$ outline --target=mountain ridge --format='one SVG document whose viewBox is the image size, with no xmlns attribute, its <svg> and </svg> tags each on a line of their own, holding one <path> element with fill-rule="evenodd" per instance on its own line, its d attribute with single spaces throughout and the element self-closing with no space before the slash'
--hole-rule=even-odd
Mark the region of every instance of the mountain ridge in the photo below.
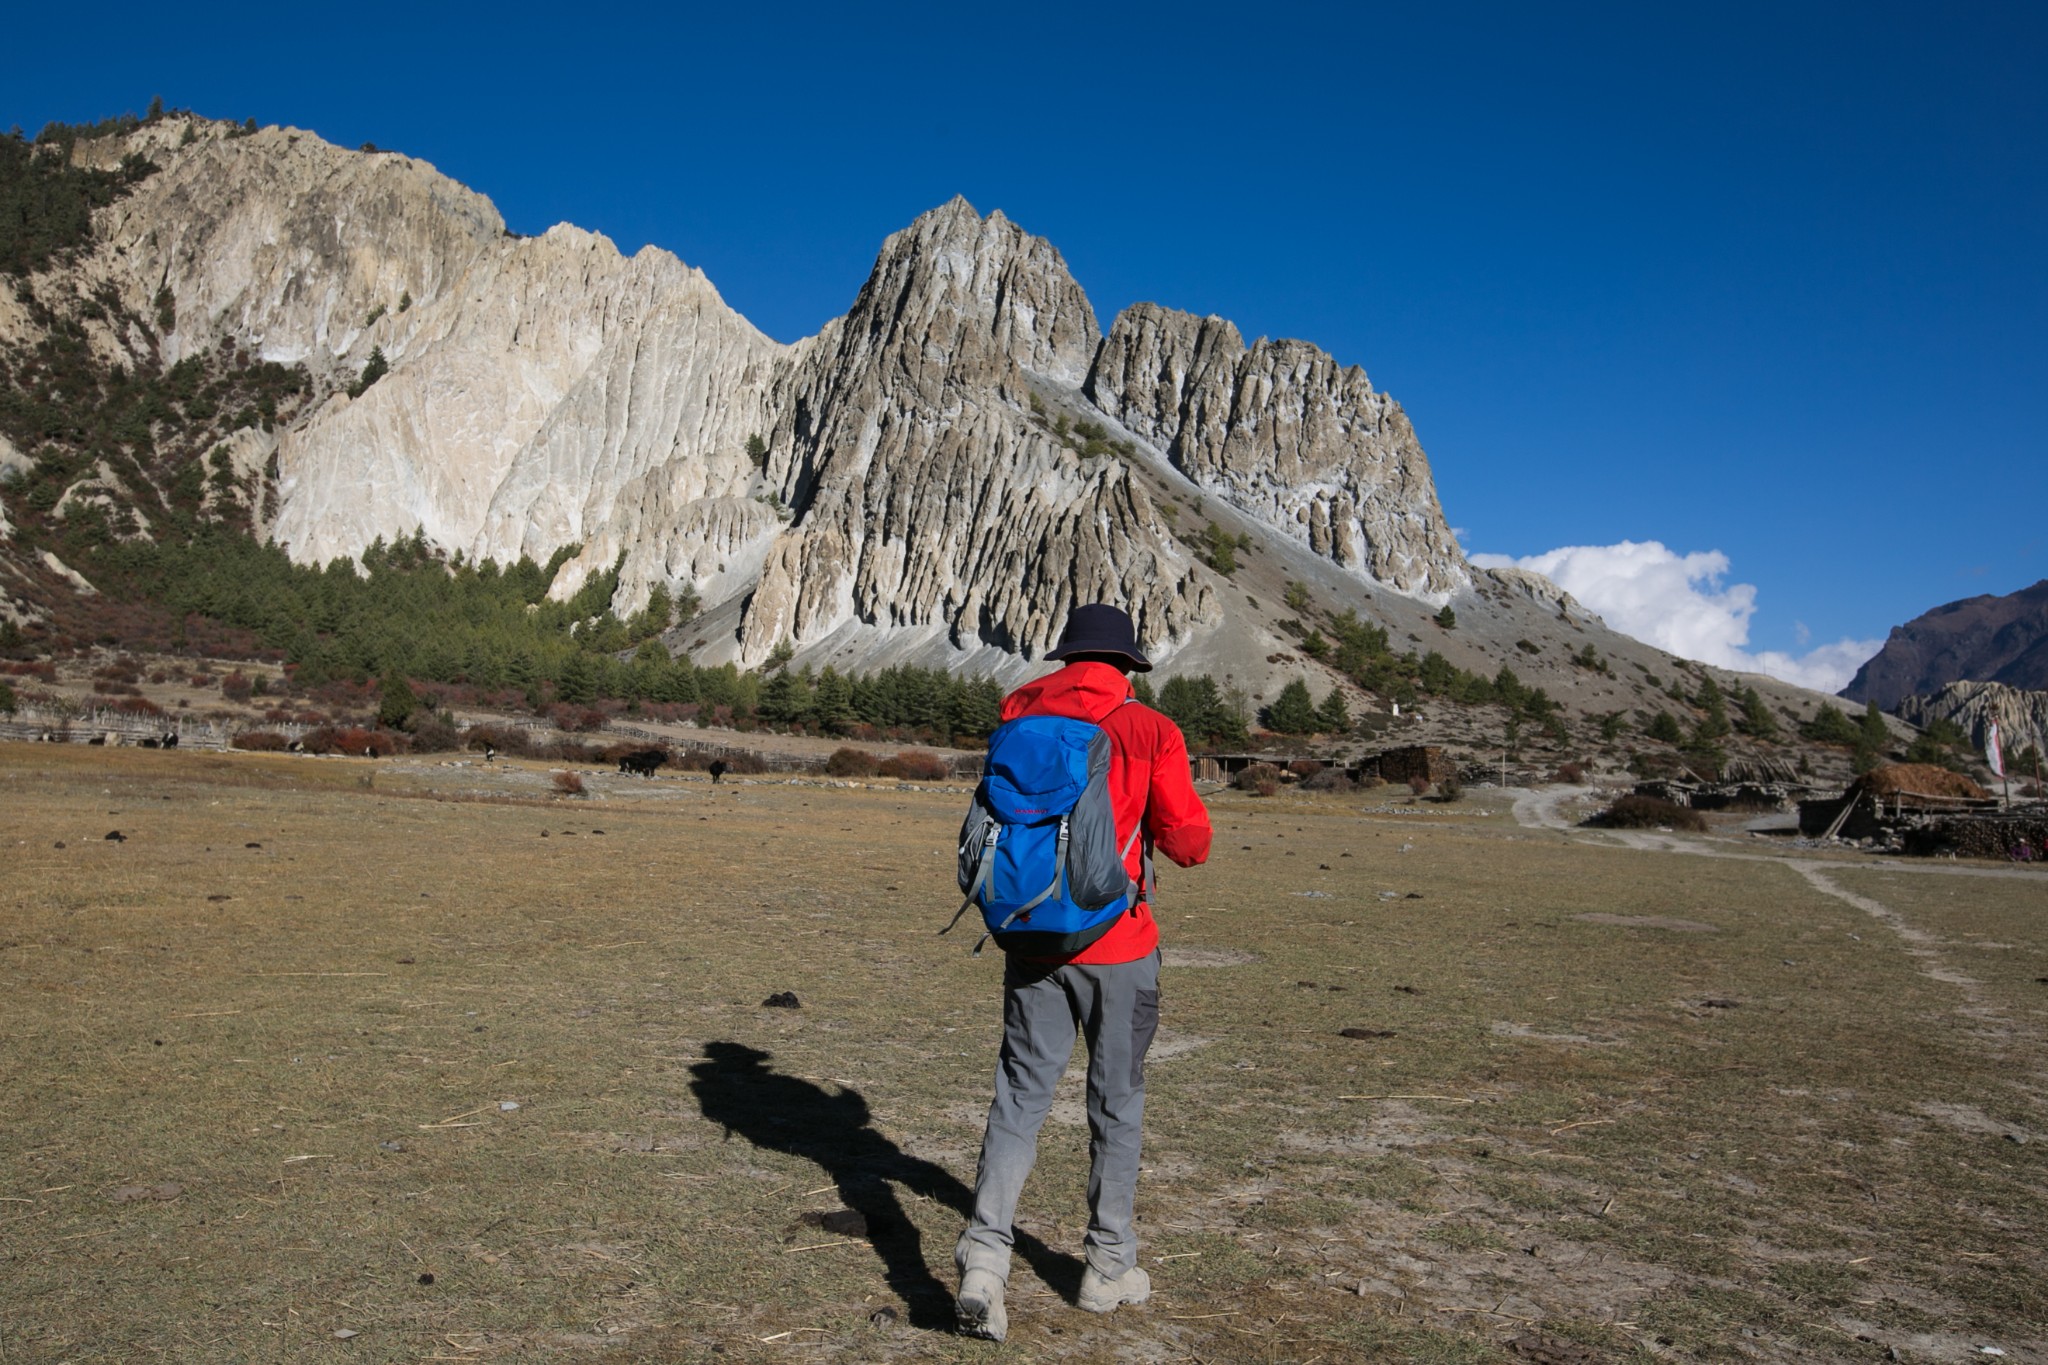
<svg viewBox="0 0 2048 1365">
<path fill-rule="evenodd" d="M 727 304 L 704 274 L 658 246 L 625 256 L 604 236 L 562 223 L 533 238 L 509 233 L 488 200 L 401 153 L 344 151 L 304 132 L 173 118 L 67 149 L 81 163 L 148 156 L 158 167 L 95 217 L 96 240 L 0 300 L 0 347 L 13 357 L 70 327 L 110 370 L 194 371 L 202 391 L 263 380 L 259 412 L 205 418 L 183 397 L 133 441 L 20 453 L 44 503 L 104 502 L 112 536 L 145 535 L 175 494 L 183 515 L 236 517 L 312 565 L 414 537 L 452 557 L 563 562 L 549 591 L 562 601 L 617 569 L 613 608 L 623 617 L 660 592 L 702 605 L 666 642 L 704 662 L 871 668 L 901 661 L 1015 679 L 1035 669 L 1076 601 L 1123 601 L 1164 671 L 1210 671 L 1256 698 L 1296 676 L 1414 698 L 1400 673 L 1435 655 L 1453 673 L 1503 678 L 1507 696 L 1543 687 L 1573 716 L 1617 715 L 1686 698 L 1705 671 L 1613 632 L 1545 579 L 1468 565 L 1443 515 L 1426 455 L 1398 402 L 1308 342 L 1244 338 L 1230 322 L 1143 303 L 1121 311 L 1106 330 L 1053 244 L 956 196 L 887 238 L 847 313 L 791 344 L 768 338 Z M 1349 621 L 1381 631 L 1379 663 L 1340 666 L 1324 635 Z M 55 569 L 1 553 L 0 592 L 58 593 Z M 1815 696 L 1759 677 L 1750 682 L 1790 720 L 1813 711 Z M 34 499 L 13 502 L 30 544 L 51 540 L 52 513 Z M 62 549 L 90 579 L 91 544 Z"/>
<path fill-rule="evenodd" d="M 1910 696 L 1927 696 L 1957 682 L 1997 683 L 2024 691 L 2048 691 L 2048 578 L 2003 596 L 1986 594 L 1944 603 L 1891 630 L 1879 652 L 1865 663 L 1839 695 L 1892 710 Z"/>
</svg>

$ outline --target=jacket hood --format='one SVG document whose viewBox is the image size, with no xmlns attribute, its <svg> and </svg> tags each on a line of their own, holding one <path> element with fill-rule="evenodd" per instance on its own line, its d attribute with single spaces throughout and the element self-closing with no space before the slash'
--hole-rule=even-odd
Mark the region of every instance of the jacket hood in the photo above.
<svg viewBox="0 0 2048 1365">
<path fill-rule="evenodd" d="M 1002 703 L 1001 718 L 1006 721 L 1028 714 L 1059 716 L 1099 723 L 1134 694 L 1129 680 L 1116 668 L 1094 661 L 1076 662 L 1015 689 Z"/>
</svg>

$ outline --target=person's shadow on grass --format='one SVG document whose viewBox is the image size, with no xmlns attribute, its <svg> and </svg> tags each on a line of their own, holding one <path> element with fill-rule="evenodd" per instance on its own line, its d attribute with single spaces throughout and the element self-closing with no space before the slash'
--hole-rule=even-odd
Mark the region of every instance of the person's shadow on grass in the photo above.
<svg viewBox="0 0 2048 1365">
<path fill-rule="evenodd" d="M 952 1288 L 935 1275 L 924 1253 L 920 1231 L 904 1210 L 897 1188 L 940 1202 L 967 1219 L 972 1213 L 973 1191 L 944 1168 L 907 1154 L 870 1126 L 870 1109 L 859 1091 L 844 1087 L 835 1094 L 809 1081 L 768 1070 L 772 1054 L 737 1042 L 717 1041 L 705 1045 L 705 1059 L 693 1065 L 691 1087 L 705 1116 L 758 1147 L 785 1152 L 815 1162 L 835 1184 L 843 1204 L 866 1219 L 868 1240 L 883 1262 L 887 1284 L 905 1301 L 912 1326 L 946 1329 L 954 1323 Z M 1044 1282 L 1070 1302 L 1077 1296 L 1083 1267 L 1078 1257 L 1055 1252 L 1031 1235 L 1018 1232 L 1014 1246 Z"/>
</svg>

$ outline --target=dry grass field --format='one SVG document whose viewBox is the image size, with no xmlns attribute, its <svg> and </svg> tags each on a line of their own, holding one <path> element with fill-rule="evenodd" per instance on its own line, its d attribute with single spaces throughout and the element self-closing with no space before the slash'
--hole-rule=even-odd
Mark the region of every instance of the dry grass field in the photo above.
<svg viewBox="0 0 2048 1365">
<path fill-rule="evenodd" d="M 1371 798 L 1216 794 L 1213 863 L 1166 876 L 1159 908 L 1169 944 L 1139 1207 L 1154 1301 L 1101 1319 L 1075 1310 L 1087 1143 L 1077 1087 L 1056 1107 L 1023 1208 L 1010 1341 L 1000 1348 L 949 1334 L 950 1249 L 961 1225 L 998 1038 L 998 963 L 934 933 L 949 914 L 958 792 L 586 774 L 586 796 L 556 796 L 545 768 L 1 745 L 0 782 L 0 1361 L 1252 1361 L 1957 1360 L 2048 1356 L 2048 879 L 1854 860 L 1790 865 L 1726 836 L 1633 847 L 1602 835 L 1520 827 L 1488 791 L 1429 813 L 1375 810 Z"/>
</svg>

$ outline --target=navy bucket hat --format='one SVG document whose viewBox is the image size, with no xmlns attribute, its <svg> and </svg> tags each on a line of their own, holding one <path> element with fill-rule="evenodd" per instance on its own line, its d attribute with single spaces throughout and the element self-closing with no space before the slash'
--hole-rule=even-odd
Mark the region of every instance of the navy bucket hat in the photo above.
<svg viewBox="0 0 2048 1365">
<path fill-rule="evenodd" d="M 1127 659 L 1134 671 L 1151 671 L 1152 664 L 1138 647 L 1133 620 L 1123 609 L 1105 604 L 1084 604 L 1070 609 L 1058 646 L 1045 655 L 1048 659 L 1058 660 L 1084 654 L 1115 654 Z"/>
</svg>

